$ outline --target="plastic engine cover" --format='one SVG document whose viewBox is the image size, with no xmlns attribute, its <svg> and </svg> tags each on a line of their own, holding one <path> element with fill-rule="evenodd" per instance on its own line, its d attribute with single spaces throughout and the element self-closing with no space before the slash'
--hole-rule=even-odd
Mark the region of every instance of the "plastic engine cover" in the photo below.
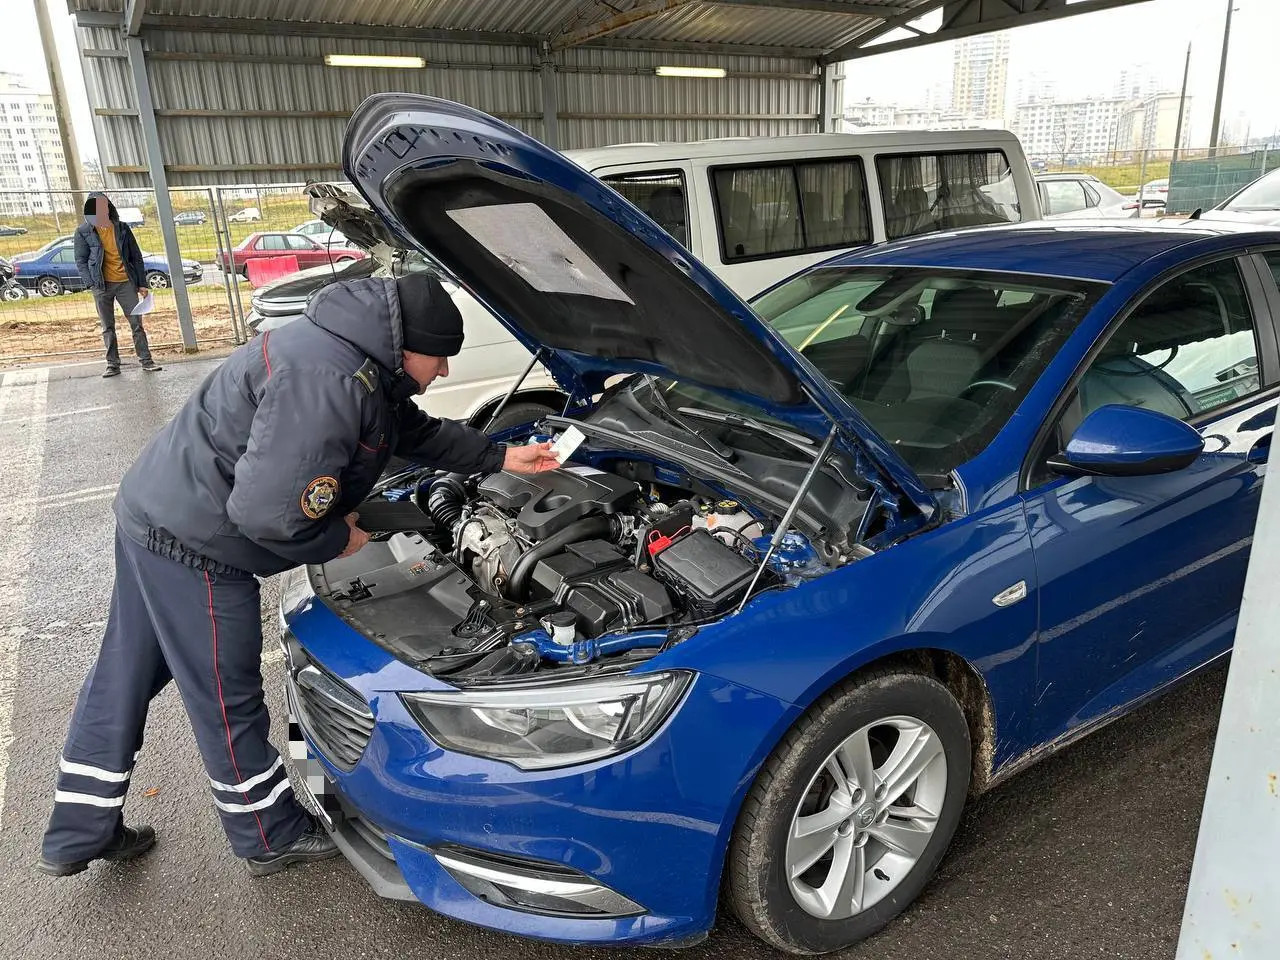
<svg viewBox="0 0 1280 960">
<path fill-rule="evenodd" d="M 574 521 L 593 514 L 613 514 L 628 505 L 638 494 L 639 488 L 635 483 L 602 471 L 557 470 L 535 475 L 524 475 L 502 472 L 488 476 L 478 486 L 481 495 L 508 513 L 513 514 L 517 525 L 525 536 L 536 542 L 547 538 Z"/>
</svg>

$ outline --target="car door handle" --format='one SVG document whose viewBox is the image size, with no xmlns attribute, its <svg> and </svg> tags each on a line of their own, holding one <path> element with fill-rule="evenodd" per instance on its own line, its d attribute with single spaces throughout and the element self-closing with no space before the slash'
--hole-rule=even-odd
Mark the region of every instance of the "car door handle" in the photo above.
<svg viewBox="0 0 1280 960">
<path fill-rule="evenodd" d="M 1272 441 L 1272 434 L 1268 433 L 1255 442 L 1248 452 L 1246 458 L 1248 462 L 1256 464 L 1265 464 L 1268 462 L 1271 443 Z"/>
</svg>

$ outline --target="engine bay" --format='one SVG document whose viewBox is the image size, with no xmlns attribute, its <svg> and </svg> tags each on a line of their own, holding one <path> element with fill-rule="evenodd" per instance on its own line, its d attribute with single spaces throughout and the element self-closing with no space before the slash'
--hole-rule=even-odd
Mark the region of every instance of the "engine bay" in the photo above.
<svg viewBox="0 0 1280 960">
<path fill-rule="evenodd" d="M 617 460 L 607 470 L 571 463 L 561 469 L 530 476 L 504 472 L 475 478 L 426 470 L 398 477 L 361 508 L 361 524 L 374 538 L 360 553 L 311 569 L 313 588 L 344 620 L 410 664 L 458 684 L 530 675 L 541 670 L 615 662 L 629 665 L 729 614 L 759 591 L 782 588 L 819 575 L 862 554 L 791 529 L 768 551 L 778 518 L 689 479 L 684 482 L 648 462 Z"/>
</svg>

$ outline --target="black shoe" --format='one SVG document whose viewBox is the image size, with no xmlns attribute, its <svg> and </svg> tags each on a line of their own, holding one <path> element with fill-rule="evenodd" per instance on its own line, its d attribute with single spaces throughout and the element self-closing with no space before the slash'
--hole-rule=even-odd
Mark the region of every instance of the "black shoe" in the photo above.
<svg viewBox="0 0 1280 960">
<path fill-rule="evenodd" d="M 272 853 L 256 857 L 246 858 L 246 864 L 250 873 L 257 877 L 269 876 L 285 869 L 292 864 L 326 860 L 337 856 L 340 852 L 335 843 L 322 826 L 313 821 L 304 833 L 289 846 Z"/>
<path fill-rule="evenodd" d="M 120 835 L 97 856 L 82 860 L 69 862 L 51 861 L 42 856 L 37 862 L 35 869 L 50 876 L 61 877 L 71 876 L 83 872 L 92 861 L 100 859 L 111 862 L 122 862 L 136 858 L 144 854 L 154 846 L 156 837 L 154 830 L 148 826 L 141 826 L 137 828 L 124 827 Z"/>
<path fill-rule="evenodd" d="M 141 362 L 142 369 L 147 372 L 150 373 L 161 371 L 163 368 L 152 359 L 149 359 Z"/>
<path fill-rule="evenodd" d="M 104 379 L 118 376 L 122 373 L 118 366 L 108 366 L 106 370 L 102 375 Z"/>
</svg>

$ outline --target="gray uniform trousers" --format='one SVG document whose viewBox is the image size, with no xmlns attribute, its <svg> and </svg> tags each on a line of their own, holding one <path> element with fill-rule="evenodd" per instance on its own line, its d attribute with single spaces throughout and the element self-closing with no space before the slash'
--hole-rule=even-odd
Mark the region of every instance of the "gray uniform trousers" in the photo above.
<svg viewBox="0 0 1280 960">
<path fill-rule="evenodd" d="M 268 741 L 269 718 L 263 695 L 261 668 L 262 641 L 259 584 L 250 574 L 204 571 L 150 551 L 117 531 L 115 587 L 101 651 L 80 692 L 61 759 L 53 813 L 43 842 L 44 858 L 62 863 L 94 858 L 112 841 L 123 825 L 122 811 L 134 763 L 141 748 L 149 701 L 172 680 L 176 683 L 197 739 L 217 810 L 234 852 L 244 858 L 287 848 L 309 825 L 310 820 L 294 797 L 281 758 Z"/>
</svg>

